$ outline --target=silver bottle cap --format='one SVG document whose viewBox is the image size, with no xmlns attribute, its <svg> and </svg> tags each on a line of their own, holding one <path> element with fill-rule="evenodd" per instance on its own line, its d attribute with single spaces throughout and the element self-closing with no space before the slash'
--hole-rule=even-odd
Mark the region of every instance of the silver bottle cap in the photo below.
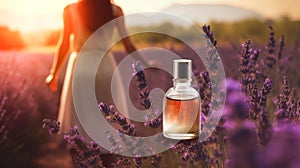
<svg viewBox="0 0 300 168">
<path fill-rule="evenodd" d="M 192 71 L 192 65 L 191 60 L 187 59 L 176 59 L 174 60 L 173 61 L 173 73 L 174 79 L 191 79 Z"/>
</svg>

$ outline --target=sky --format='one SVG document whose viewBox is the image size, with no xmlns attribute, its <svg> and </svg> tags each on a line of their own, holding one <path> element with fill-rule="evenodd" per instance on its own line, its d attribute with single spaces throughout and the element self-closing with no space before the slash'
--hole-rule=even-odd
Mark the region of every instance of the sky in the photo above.
<svg viewBox="0 0 300 168">
<path fill-rule="evenodd" d="M 18 29 L 29 32 L 39 29 L 51 29 L 61 27 L 62 23 L 61 15 L 64 7 L 68 4 L 77 1 L 75 0 L 0 0 L 0 25 L 7 25 L 14 29 Z M 269 18 L 276 18 L 283 15 L 289 15 L 290 18 L 300 20 L 300 12 L 299 8 L 300 4 L 300 0 L 113 0 L 115 3 L 123 8 L 125 14 L 127 14 L 150 11 L 152 12 L 159 11 L 175 3 L 184 4 L 194 3 L 217 4 L 224 4 L 236 6 L 255 11 Z"/>
</svg>

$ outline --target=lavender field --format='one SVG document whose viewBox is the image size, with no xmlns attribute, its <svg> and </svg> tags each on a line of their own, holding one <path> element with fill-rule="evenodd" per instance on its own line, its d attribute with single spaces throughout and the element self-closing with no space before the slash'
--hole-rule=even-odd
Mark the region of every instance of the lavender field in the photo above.
<svg viewBox="0 0 300 168">
<path fill-rule="evenodd" d="M 54 134 L 60 131 L 55 121 L 59 104 L 59 98 L 60 92 L 51 92 L 47 87 L 44 80 L 49 71 L 54 54 L 44 54 L 20 52 L 0 52 L 0 167 L 136 167 L 221 167 L 246 168 L 255 167 L 274 168 L 289 167 L 293 168 L 300 167 L 299 155 L 300 147 L 300 101 L 299 97 L 300 87 L 300 73 L 297 68 L 300 64 L 300 47 L 295 44 L 284 44 L 284 37 L 270 27 L 265 42 L 259 43 L 244 40 L 243 44 L 230 46 L 221 41 L 214 45 L 217 49 L 224 65 L 227 81 L 227 97 L 225 109 L 222 119 L 212 135 L 208 140 L 202 143 L 196 140 L 182 141 L 164 153 L 144 158 L 137 157 L 133 158 L 115 155 L 108 159 L 101 156 L 99 146 L 85 142 L 75 127 L 65 134 L 65 140 L 61 134 L 49 136 L 47 128 L 43 130 L 42 126 L 47 127 Z M 105 103 L 100 104 L 100 109 L 107 119 L 128 135 L 139 136 L 139 130 L 148 129 L 156 133 L 161 131 L 161 115 L 153 120 L 143 123 L 136 123 L 130 124 L 126 119 L 108 107 Z M 151 99 L 147 93 L 160 82 L 153 78 L 153 71 L 160 76 L 165 72 L 154 70 L 143 70 L 139 67 L 133 82 L 137 93 L 141 93 L 141 97 L 133 98 L 135 104 L 147 109 L 151 106 Z M 198 87 L 202 102 L 201 107 L 202 118 L 203 122 L 211 105 L 211 82 L 206 71 L 201 65 L 194 73 L 198 78 Z M 183 57 L 188 57 L 193 54 L 188 48 L 178 48 L 174 47 L 169 49 Z M 115 52 L 116 59 L 120 61 L 125 54 L 121 52 Z M 212 43 L 216 39 L 206 28 L 206 32 Z M 172 82 L 168 81 L 165 87 L 170 87 Z M 61 89 L 62 79 L 59 84 Z"/>
<path fill-rule="evenodd" d="M 1 101 L 0 110 L 0 143 L 1 141 L 0 150 L 0 155 L 1 159 L 0 163 L 0 167 L 39 167 L 45 163 L 44 158 L 52 147 L 47 132 L 41 129 L 42 125 L 41 122 L 43 118 L 56 118 L 59 100 L 59 93 L 51 93 L 44 82 L 44 79 L 47 74 L 52 61 L 52 54 L 41 54 L 21 52 L 0 52 L 0 59 L 1 64 L 0 68 L 1 80 L 0 103 Z M 48 148 L 48 152 L 44 150 Z M 59 160 L 59 154 L 57 158 Z"/>
</svg>

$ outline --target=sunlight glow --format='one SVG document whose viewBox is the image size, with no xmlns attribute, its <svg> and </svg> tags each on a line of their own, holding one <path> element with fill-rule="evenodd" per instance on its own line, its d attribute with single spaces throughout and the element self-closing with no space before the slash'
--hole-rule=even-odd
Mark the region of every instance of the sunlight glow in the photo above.
<svg viewBox="0 0 300 168">
<path fill-rule="evenodd" d="M 22 31 L 29 32 L 40 30 L 56 29 L 62 27 L 62 12 L 64 7 L 68 4 L 78 0 L 10 0 L 4 1 L 0 1 L 0 25 L 6 25 L 14 29 L 18 29 Z M 150 0 L 152 1 L 144 0 L 112 0 L 118 5 L 122 7 L 125 14 L 128 14 L 142 12 L 154 12 L 162 10 L 175 3 L 183 4 L 194 3 L 217 4 L 225 4 L 240 7 L 260 13 L 265 17 L 274 18 L 284 15 L 289 15 L 293 19 L 300 19 L 299 1 L 295 0 L 276 1 L 270 0 L 246 0 L 242 1 L 238 0 L 162 0 Z"/>
<path fill-rule="evenodd" d="M 61 15 L 64 7 L 68 4 L 77 1 L 75 0 L 54 0 L 56 1 L 50 0 L 11 0 L 7 1 L 0 1 L 0 25 L 7 25 L 13 29 L 20 29 L 21 31 L 30 32 L 43 29 L 46 30 L 60 27 L 62 26 Z"/>
</svg>

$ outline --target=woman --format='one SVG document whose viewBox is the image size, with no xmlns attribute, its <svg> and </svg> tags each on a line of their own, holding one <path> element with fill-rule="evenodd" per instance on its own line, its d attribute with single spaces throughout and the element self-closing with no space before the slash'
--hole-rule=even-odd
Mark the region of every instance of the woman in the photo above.
<svg viewBox="0 0 300 168">
<path fill-rule="evenodd" d="M 78 125 L 82 134 L 87 136 L 81 128 L 76 115 L 72 99 L 72 75 L 75 62 L 76 62 L 77 54 L 80 50 L 88 38 L 99 28 L 113 19 L 124 16 L 121 8 L 111 3 L 110 0 L 81 0 L 76 3 L 71 4 L 65 7 L 63 15 L 64 25 L 60 40 L 58 44 L 58 50 L 55 56 L 50 73 L 46 79 L 46 82 L 52 91 L 58 91 L 58 79 L 59 73 L 65 61 L 69 57 L 62 91 L 58 119 L 61 124 L 61 131 L 68 131 L 70 126 Z M 112 97 L 110 91 L 110 80 L 114 71 L 116 64 L 112 54 L 108 53 L 103 59 L 101 64 L 99 66 L 96 82 L 100 85 L 97 89 L 98 95 L 102 95 L 102 97 L 98 97 L 98 102 L 102 101 L 108 104 L 113 104 Z M 124 23 L 123 17 L 117 23 L 112 25 L 112 29 L 107 30 L 107 32 L 103 32 L 99 37 L 99 44 L 103 44 L 101 46 L 95 45 L 93 49 L 101 51 L 101 47 L 108 47 L 109 41 L 111 41 L 113 36 L 113 29 L 116 28 L 119 34 L 126 37 L 127 33 Z M 136 51 L 136 49 L 128 37 L 121 40 L 126 50 L 129 53 Z M 124 91 L 120 93 L 120 97 L 125 98 L 124 88 L 119 88 Z M 126 106 L 125 99 L 123 105 Z M 118 82 L 122 82 L 120 78 Z M 145 63 L 142 59 L 142 63 Z"/>
</svg>

